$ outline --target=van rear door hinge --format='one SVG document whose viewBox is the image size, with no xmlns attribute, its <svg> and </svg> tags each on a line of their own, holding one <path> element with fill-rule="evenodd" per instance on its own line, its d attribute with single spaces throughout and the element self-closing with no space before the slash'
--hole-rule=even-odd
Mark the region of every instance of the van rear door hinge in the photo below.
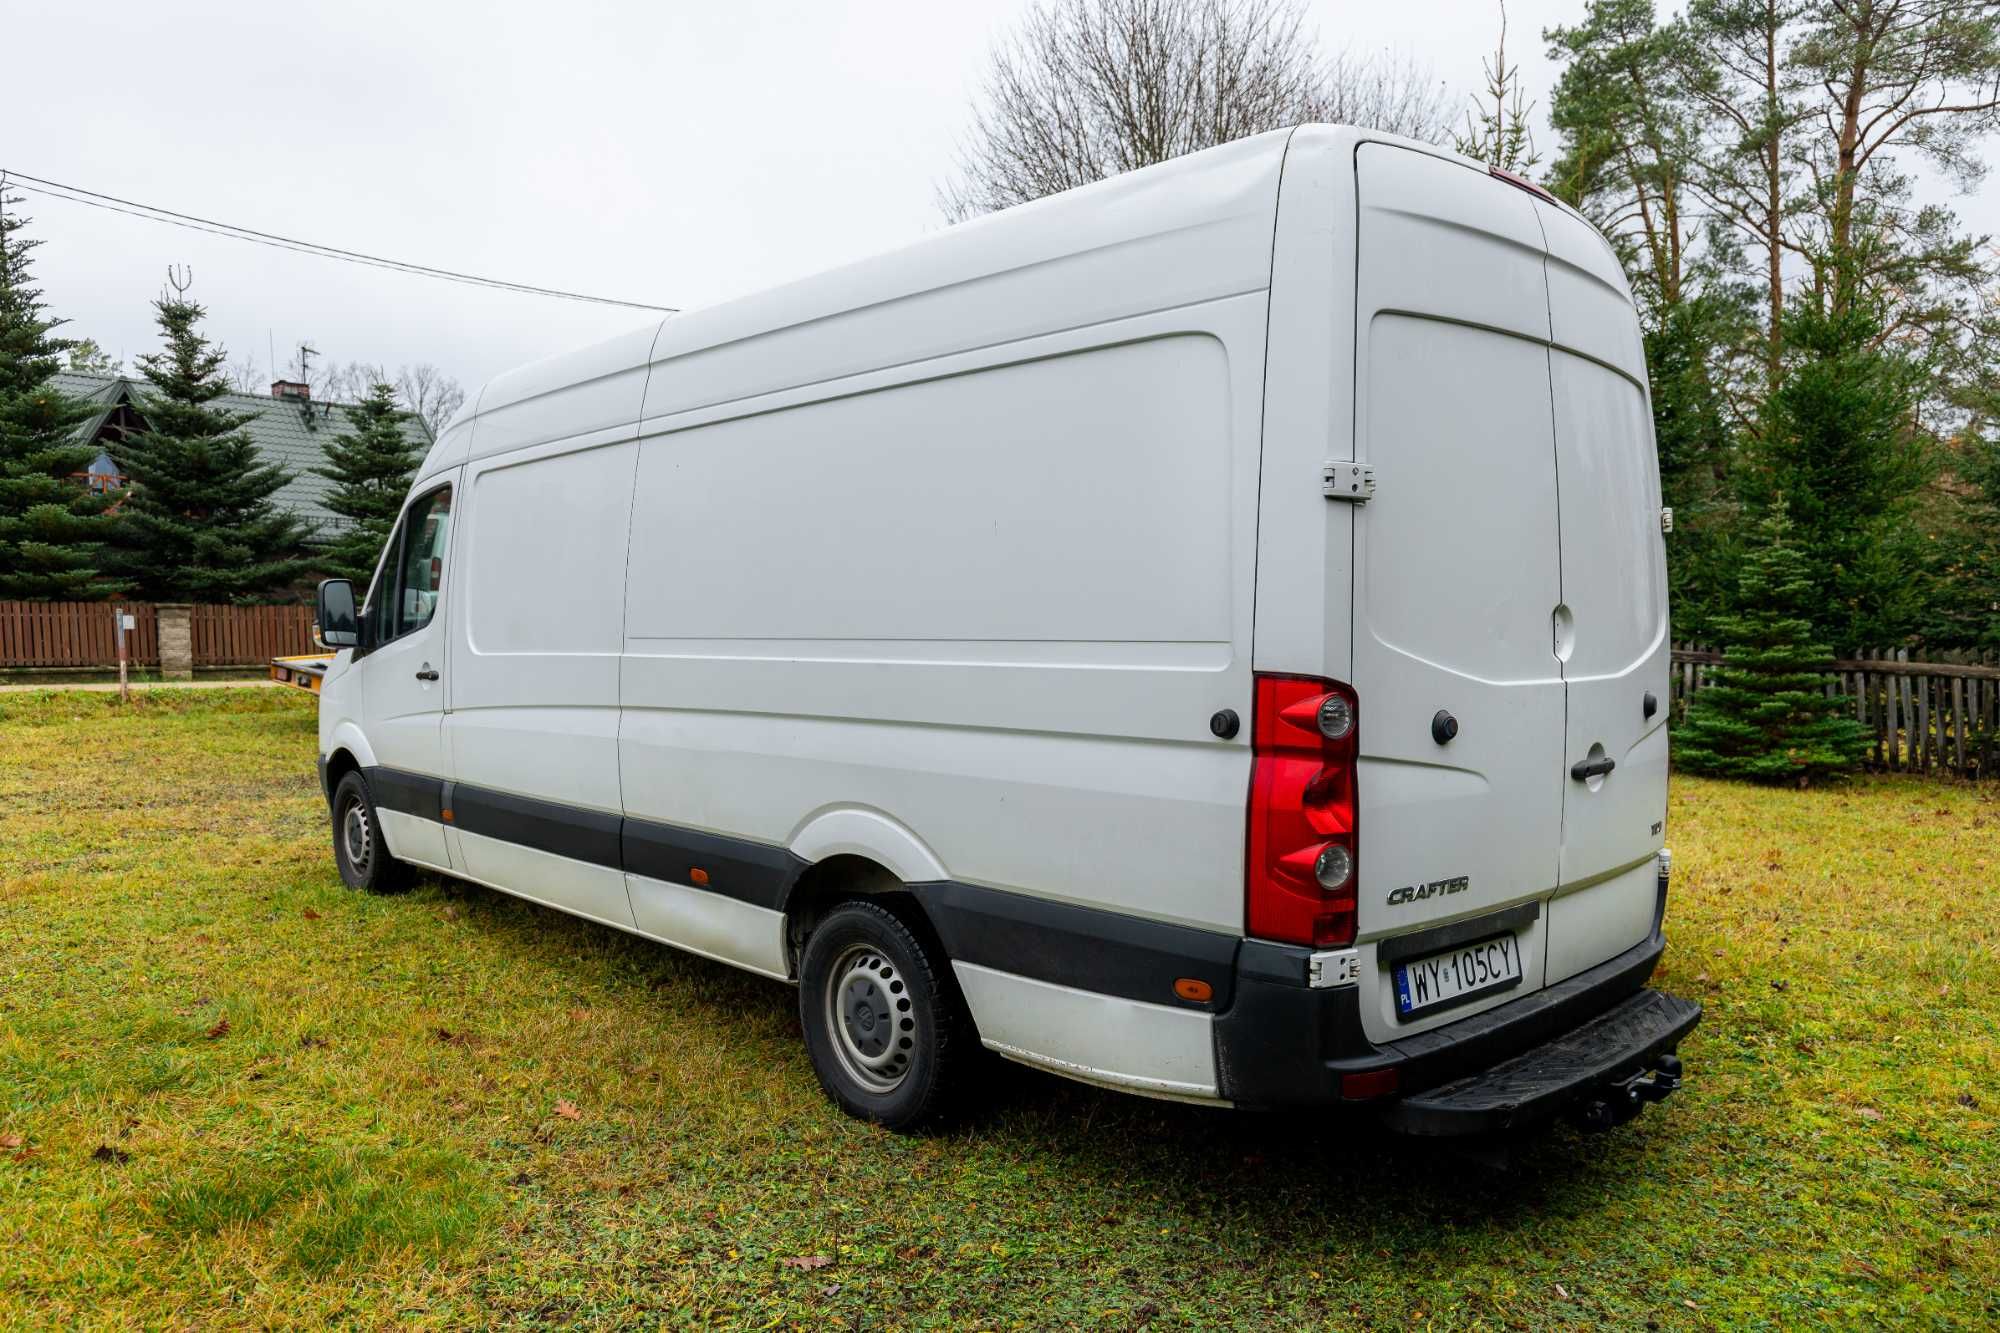
<svg viewBox="0 0 2000 1333">
<path fill-rule="evenodd" d="M 1329 499 L 1355 503 L 1365 503 L 1373 494 L 1376 486 L 1374 466 L 1348 462 L 1329 462 L 1322 464 L 1322 487 L 1324 495 Z"/>
</svg>

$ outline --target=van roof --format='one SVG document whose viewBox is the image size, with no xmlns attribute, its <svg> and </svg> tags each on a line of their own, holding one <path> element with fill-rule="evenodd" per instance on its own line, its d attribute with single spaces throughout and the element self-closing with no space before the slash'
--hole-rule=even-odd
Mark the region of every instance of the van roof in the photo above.
<svg viewBox="0 0 2000 1333">
<path fill-rule="evenodd" d="M 1280 166 L 1293 135 L 1305 132 L 1337 140 L 1390 142 L 1483 170 L 1485 165 L 1444 148 L 1354 127 L 1312 125 L 1275 130 L 1110 178 L 960 223 L 875 255 L 770 288 L 668 317 L 605 340 L 523 365 L 491 379 L 443 433 L 423 472 L 463 460 L 469 444 L 457 427 L 555 392 L 597 384 L 623 404 L 635 372 L 751 339 L 809 327 L 832 316 L 887 306 L 942 289 L 975 287 L 981 280 L 1063 258 L 1185 233 L 1254 214 L 1274 220 Z M 483 455 L 527 443 L 516 431 L 496 431 L 490 442 L 483 428 L 473 454 Z M 636 378 L 647 416 L 659 415 L 641 372 Z M 830 363 L 816 378 L 835 378 L 841 370 Z"/>
</svg>

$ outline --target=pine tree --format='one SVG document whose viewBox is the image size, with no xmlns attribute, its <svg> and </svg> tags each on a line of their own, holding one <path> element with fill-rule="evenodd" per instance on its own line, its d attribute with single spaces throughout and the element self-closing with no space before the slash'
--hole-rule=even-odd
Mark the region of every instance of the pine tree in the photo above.
<svg viewBox="0 0 2000 1333">
<path fill-rule="evenodd" d="M 336 484 L 323 502 L 328 509 L 350 520 L 350 527 L 338 537 L 319 562 L 327 572 L 365 584 L 370 577 L 423 457 L 404 430 L 410 415 L 397 406 L 395 387 L 378 381 L 349 415 L 350 428 L 323 445 L 329 466 L 311 469 Z"/>
<path fill-rule="evenodd" d="M 1725 663 L 1712 669 L 1711 682 L 1692 698 L 1685 721 L 1674 736 L 1674 759 L 1688 771 L 1766 782 L 1790 782 L 1803 786 L 1845 774 L 1861 764 L 1869 744 L 1865 729 L 1846 712 L 1846 700 L 1824 693 L 1832 652 L 1812 639 L 1812 625 L 1803 613 L 1814 593 L 1805 557 L 1792 542 L 1789 518 L 1781 505 L 1760 526 L 1758 543 L 1747 553 L 1739 584 L 1740 614 L 1719 620 L 1726 639 Z"/>
<path fill-rule="evenodd" d="M 52 381 L 62 355 L 76 344 L 51 334 L 63 322 L 45 316 L 40 290 L 31 285 L 30 252 L 41 243 L 16 236 L 28 220 L 6 210 L 16 200 L 0 197 L 0 599 L 88 599 L 118 591 L 99 577 L 98 558 L 110 524 L 105 514 L 112 498 L 93 492 L 74 477 L 89 466 L 96 448 L 77 433 L 94 412 L 90 405 L 59 392 Z"/>
<path fill-rule="evenodd" d="M 1885 312 L 1879 303 L 1852 293 L 1853 279 L 1845 267 L 1830 265 L 1794 303 L 1785 323 L 1786 377 L 1764 404 L 1761 439 L 1745 489 L 1754 510 L 1784 504 L 1814 594 L 1804 613 L 1818 636 L 1842 652 L 1903 639 L 1917 627 L 1925 589 L 1910 573 L 1921 567 L 1927 554 L 1911 521 L 1912 507 L 1934 470 L 1915 422 L 1925 367 L 1886 337 Z"/>
<path fill-rule="evenodd" d="M 301 556 L 305 525 L 276 507 L 271 496 L 292 479 L 279 465 L 261 463 L 255 444 L 241 428 L 250 417 L 211 406 L 229 387 L 221 372 L 227 356 L 198 330 L 206 310 L 179 290 L 154 302 L 166 349 L 138 358 L 151 387 L 137 406 L 149 429 L 128 439 L 117 455 L 134 487 L 121 513 L 125 567 L 144 595 L 159 601 L 240 602 L 288 585 L 303 575 L 310 563 Z"/>
</svg>

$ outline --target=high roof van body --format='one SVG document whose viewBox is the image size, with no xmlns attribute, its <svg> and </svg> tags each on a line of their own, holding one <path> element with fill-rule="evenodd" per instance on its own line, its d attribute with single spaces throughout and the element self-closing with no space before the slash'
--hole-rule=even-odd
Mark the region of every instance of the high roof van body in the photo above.
<svg viewBox="0 0 2000 1333">
<path fill-rule="evenodd" d="M 377 888 L 411 865 L 470 880 L 797 985 L 807 1043 L 826 1091 L 852 1113 L 907 1127 L 944 1107 L 976 1047 L 1081 1080 L 1151 1096 L 1258 1107 L 1361 1103 L 1408 1131 L 1444 1134 L 1511 1128 L 1566 1111 L 1611 1124 L 1671 1091 L 1698 1007 L 1646 987 L 1665 944 L 1668 648 L 1663 522 L 1639 325 L 1626 280 L 1604 239 L 1553 199 L 1447 152 L 1353 129 L 1310 126 L 1242 141 L 957 226 L 890 254 L 645 328 L 496 378 L 437 440 L 366 598 L 323 587 L 321 628 L 341 650 L 321 693 L 321 764 L 343 875 Z"/>
</svg>

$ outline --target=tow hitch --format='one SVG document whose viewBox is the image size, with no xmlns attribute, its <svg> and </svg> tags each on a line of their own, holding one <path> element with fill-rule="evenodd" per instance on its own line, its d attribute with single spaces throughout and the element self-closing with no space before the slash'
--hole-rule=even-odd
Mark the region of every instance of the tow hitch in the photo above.
<svg viewBox="0 0 2000 1333">
<path fill-rule="evenodd" d="M 1644 1068 L 1623 1078 L 1609 1081 L 1579 1104 L 1572 1117 L 1586 1131 L 1607 1130 L 1630 1121 L 1648 1104 L 1661 1101 L 1678 1089 L 1682 1082 L 1682 1065 L 1676 1054 L 1668 1053 L 1658 1056 L 1650 1070 Z"/>
</svg>

